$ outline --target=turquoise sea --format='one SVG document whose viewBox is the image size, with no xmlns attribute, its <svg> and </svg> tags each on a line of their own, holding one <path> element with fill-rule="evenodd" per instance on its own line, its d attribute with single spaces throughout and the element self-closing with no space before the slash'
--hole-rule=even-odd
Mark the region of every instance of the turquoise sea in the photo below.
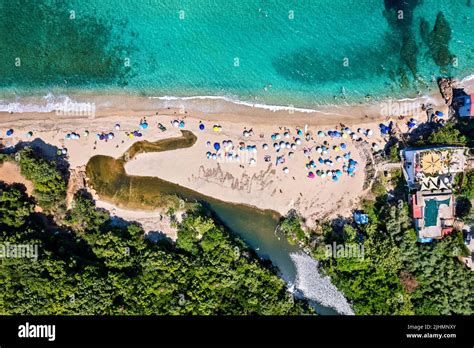
<svg viewBox="0 0 474 348">
<path fill-rule="evenodd" d="M 225 96 L 240 100 L 282 105 L 309 106 L 325 103 L 353 102 L 362 101 L 369 95 L 374 98 L 412 95 L 426 92 L 439 75 L 452 75 L 462 78 L 474 73 L 474 0 L 198 0 L 48 0 L 0 0 L 0 93 L 2 98 L 32 94 L 63 93 L 74 90 L 96 90 L 100 92 L 126 93 L 156 96 Z"/>
</svg>

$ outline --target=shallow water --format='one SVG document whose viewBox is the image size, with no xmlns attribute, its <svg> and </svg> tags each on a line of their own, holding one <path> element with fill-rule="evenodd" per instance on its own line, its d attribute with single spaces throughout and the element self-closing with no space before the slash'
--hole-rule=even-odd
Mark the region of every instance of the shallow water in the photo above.
<svg viewBox="0 0 474 348">
<path fill-rule="evenodd" d="M 427 89 L 438 75 L 450 74 L 461 78 L 474 72 L 474 52 L 471 44 L 474 40 L 474 3 L 470 0 L 376 0 L 318 0 L 304 1 L 270 0 L 145 0 L 138 2 L 130 0 L 67 0 L 61 1 L 45 0 L 39 5 L 35 1 L 9 0 L 0 2 L 0 85 L 5 96 L 52 92 L 66 94 L 69 89 L 100 89 L 103 93 L 116 91 L 157 96 L 219 95 L 241 100 L 282 105 L 309 106 L 326 102 L 361 101 L 368 94 L 377 97 L 409 95 Z M 451 29 L 451 36 L 448 40 L 449 53 L 457 59 L 442 67 L 433 58 L 429 46 L 422 38 L 421 20 L 426 20 L 431 32 L 439 11 L 443 13 Z M 397 19 L 397 10 L 403 11 L 403 19 Z M 441 48 L 441 36 L 435 43 Z"/>
</svg>

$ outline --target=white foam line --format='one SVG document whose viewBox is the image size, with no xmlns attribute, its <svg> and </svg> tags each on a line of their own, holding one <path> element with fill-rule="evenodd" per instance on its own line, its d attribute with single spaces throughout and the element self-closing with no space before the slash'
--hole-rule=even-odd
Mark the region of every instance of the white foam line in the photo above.
<svg viewBox="0 0 474 348">
<path fill-rule="evenodd" d="M 462 79 L 461 82 L 462 83 L 464 83 L 470 81 L 474 79 L 474 74 L 470 75 L 469 75 Z"/>
<path fill-rule="evenodd" d="M 26 103 L 16 102 L 0 101 L 0 112 L 21 113 L 35 112 L 40 113 L 47 113 L 59 110 L 63 110 L 67 105 L 73 104 L 79 109 L 88 106 L 88 103 L 76 102 L 66 95 L 60 95 L 56 96 L 50 93 L 43 97 L 42 96 L 43 103 Z"/>
<path fill-rule="evenodd" d="M 22 113 L 30 112 L 49 113 L 64 108 L 64 105 L 74 103 L 79 108 L 83 103 L 85 107 L 87 103 L 76 102 L 67 95 L 60 95 L 56 96 L 50 93 L 42 98 L 45 103 L 23 103 L 16 101 L 13 102 L 0 100 L 0 112 L 7 112 Z M 254 108 L 259 108 L 269 110 L 274 112 L 279 111 L 292 111 L 304 113 L 317 113 L 327 115 L 341 116 L 334 112 L 326 112 L 321 110 L 309 108 L 295 107 L 291 105 L 286 106 L 282 105 L 274 105 L 244 101 L 229 97 L 223 96 L 190 96 L 186 97 L 168 96 L 150 96 L 149 99 L 154 99 L 166 101 L 181 101 L 204 100 L 220 100 L 238 105 L 242 105 Z M 430 100 L 430 95 L 425 95 L 421 97 L 397 99 L 391 99 L 399 102 L 414 101 L 424 99 Z M 347 107 L 351 105 L 349 102 L 344 104 L 322 104 L 321 108 L 334 108 Z M 383 102 L 382 100 L 374 100 L 371 102 L 366 102 L 368 106 Z M 462 81 L 467 81 L 474 78 L 474 75 L 472 75 Z M 361 104 L 352 104 L 357 106 Z"/>
<path fill-rule="evenodd" d="M 313 109 L 296 107 L 292 106 L 272 105 L 265 104 L 259 103 L 255 103 L 238 100 L 232 98 L 221 96 L 193 96 L 185 97 L 165 96 L 160 97 L 150 97 L 148 98 L 169 101 L 175 101 L 198 100 L 220 100 L 232 103 L 234 104 L 247 106 L 256 108 L 260 108 L 269 110 L 274 111 L 295 111 L 309 113 L 320 112 L 317 110 Z"/>
</svg>

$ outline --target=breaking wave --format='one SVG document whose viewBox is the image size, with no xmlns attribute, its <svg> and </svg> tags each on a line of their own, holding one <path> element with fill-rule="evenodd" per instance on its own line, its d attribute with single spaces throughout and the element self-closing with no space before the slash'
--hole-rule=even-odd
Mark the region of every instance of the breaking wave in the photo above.
<svg viewBox="0 0 474 348">
<path fill-rule="evenodd" d="M 90 103 L 82 102 L 78 102 L 65 95 L 54 95 L 50 93 L 40 99 L 39 98 L 33 103 L 28 103 L 16 101 L 8 101 L 0 100 L 0 112 L 19 113 L 47 113 L 66 109 L 72 105 L 78 110 L 90 108 Z"/>
<path fill-rule="evenodd" d="M 176 101 L 199 100 L 220 100 L 232 103 L 238 105 L 242 105 L 251 107 L 256 108 L 260 108 L 273 111 L 295 111 L 299 112 L 312 113 L 318 110 L 307 108 L 296 107 L 290 106 L 274 105 L 259 103 L 254 103 L 246 101 L 237 100 L 232 98 L 221 96 L 193 96 L 185 97 L 165 96 L 160 97 L 149 97 L 155 99 L 166 101 Z"/>
</svg>

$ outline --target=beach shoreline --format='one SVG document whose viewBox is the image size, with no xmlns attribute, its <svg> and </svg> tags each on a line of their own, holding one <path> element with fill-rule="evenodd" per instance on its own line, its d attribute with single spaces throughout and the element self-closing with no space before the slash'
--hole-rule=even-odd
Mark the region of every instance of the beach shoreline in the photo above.
<svg viewBox="0 0 474 348">
<path fill-rule="evenodd" d="M 19 99 L 9 99 L 0 101 L 0 121 L 14 122 L 20 120 L 39 120 L 43 118 L 69 119 L 74 118 L 86 118 L 90 119 L 111 116 L 151 116 L 160 113 L 169 114 L 170 110 L 175 114 L 183 114 L 183 116 L 196 117 L 209 121 L 232 120 L 231 116 L 236 116 L 239 121 L 243 118 L 259 123 L 279 123 L 283 122 L 295 124 L 302 122 L 307 122 L 328 125 L 338 122 L 354 123 L 378 120 L 383 120 L 387 115 L 383 114 L 388 103 L 421 105 L 426 103 L 441 104 L 442 100 L 438 92 L 428 95 L 411 98 L 391 99 L 352 104 L 327 104 L 311 109 L 280 105 L 270 105 L 240 101 L 225 97 L 213 96 L 173 97 L 148 97 L 129 95 L 96 95 L 87 93 L 55 96 L 51 94 L 45 96 L 23 97 Z M 392 116 L 397 113 L 395 109 Z"/>
<path fill-rule="evenodd" d="M 426 113 L 421 107 L 430 104 L 447 115 L 448 109 L 438 90 L 431 95 L 359 104 L 322 106 L 313 111 L 294 108 L 252 106 L 247 103 L 239 103 L 220 97 L 154 97 L 111 95 L 72 95 L 55 104 L 60 110 L 45 112 L 0 112 L 0 135 L 5 146 L 31 141 L 24 135 L 31 131 L 36 142 L 67 148 L 71 168 L 83 167 L 94 155 L 104 155 L 119 158 L 139 138 L 131 139 L 125 133 L 134 131 L 143 118 L 148 118 L 151 127 L 145 131 L 143 140 L 153 141 L 181 135 L 179 129 L 171 126 L 172 120 L 181 119 L 186 121 L 186 128 L 198 136 L 198 142 L 191 148 L 157 153 L 141 154 L 125 165 L 127 174 L 153 176 L 192 189 L 200 193 L 224 201 L 273 210 L 284 216 L 290 209 L 296 209 L 313 227 L 317 220 L 348 214 L 368 192 L 363 188 L 365 177 L 363 168 L 365 164 L 359 150 L 348 143 L 348 149 L 360 165 L 360 170 L 353 178 L 343 177 L 339 190 L 330 182 L 314 183 L 306 177 L 307 171 L 304 167 L 307 158 L 300 156 L 301 147 L 298 151 L 294 164 L 297 175 L 282 175 L 281 170 L 263 161 L 265 153 L 260 150 L 265 142 L 271 145 L 270 134 L 286 128 L 293 130 L 293 139 L 295 129 L 308 129 L 312 132 L 350 127 L 354 129 L 372 129 L 375 135 L 369 141 L 384 146 L 384 141 L 378 130 L 378 124 L 393 121 L 403 129 L 409 117 L 421 122 L 426 122 Z M 255 168 L 245 168 L 208 161 L 205 156 L 207 142 L 220 142 L 231 138 L 235 144 L 247 140 L 259 148 L 259 158 Z M 114 131 L 114 124 L 121 124 L 121 130 L 116 132 L 114 140 L 108 143 L 98 142 L 93 134 Z M 82 137 L 78 140 L 65 140 L 64 135 L 72 131 L 82 134 L 87 130 L 92 134 L 88 137 Z M 256 132 L 252 138 L 244 139 L 241 132 L 245 129 L 252 129 Z M 214 123 L 222 126 L 222 132 L 216 133 L 208 131 Z M 15 128 L 15 135 L 9 139 L 3 135 L 8 128 Z M 37 96 L 21 100 L 34 106 L 37 101 Z M 207 126 L 207 132 L 199 132 L 198 127 L 201 122 Z M 162 132 L 157 129 L 158 122 L 166 126 L 168 131 Z M 474 79 L 468 79 L 465 83 L 474 86 Z M 407 114 L 404 120 L 397 119 L 400 114 Z M 316 138 L 311 146 L 319 145 Z M 66 102 L 68 109 L 61 109 Z"/>
<path fill-rule="evenodd" d="M 380 97 L 375 99 L 369 98 L 357 101 L 350 101 L 340 98 L 335 103 L 312 103 L 308 106 L 277 104 L 269 104 L 262 101 L 242 100 L 235 96 L 217 95 L 193 95 L 177 96 L 165 94 L 159 95 L 143 95 L 123 90 L 92 89 L 88 90 L 72 89 L 51 89 L 46 92 L 32 92 L 19 97 L 16 92 L 11 96 L 4 98 L 0 97 L 0 116 L 11 114 L 21 115 L 26 114 L 31 117 L 34 113 L 45 114 L 56 112 L 56 108 L 69 104 L 78 106 L 82 103 L 96 105 L 97 116 L 106 115 L 113 109 L 122 110 L 150 111 L 170 107 L 176 108 L 199 109 L 204 112 L 222 110 L 234 110 L 239 113 L 249 107 L 256 112 L 266 110 L 275 113 L 281 112 L 286 114 L 303 113 L 321 116 L 325 115 L 344 116 L 347 108 L 364 109 L 371 111 L 380 111 L 380 105 L 390 101 L 397 103 L 439 101 L 439 91 L 434 86 L 429 93 L 421 94 L 412 93 L 403 97 Z M 454 85 L 470 89 L 474 87 L 474 73 L 460 80 L 455 80 Z M 139 106 L 127 109 L 126 105 Z"/>
</svg>

